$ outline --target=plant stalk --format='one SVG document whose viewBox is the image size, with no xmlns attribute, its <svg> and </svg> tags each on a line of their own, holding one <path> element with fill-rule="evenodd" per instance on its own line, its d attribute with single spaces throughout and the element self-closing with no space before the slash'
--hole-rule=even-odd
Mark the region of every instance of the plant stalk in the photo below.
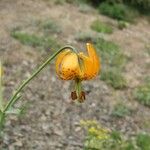
<svg viewBox="0 0 150 150">
<path fill-rule="evenodd" d="M 0 113 L 0 134 L 1 136 L 1 131 L 2 131 L 5 119 L 5 114 L 1 112 Z"/>
<path fill-rule="evenodd" d="M 14 103 L 15 105 L 16 100 L 16 96 L 17 98 L 19 94 L 24 87 L 35 77 L 50 63 L 60 52 L 66 49 L 69 49 L 76 53 L 77 53 L 76 49 L 74 47 L 70 46 L 65 46 L 61 48 L 57 51 L 44 62 L 31 76 L 23 82 L 15 92 L 13 96 L 11 98 L 8 103 L 5 107 L 3 111 L 5 113 Z"/>
<path fill-rule="evenodd" d="M 2 78 L 3 71 L 2 70 L 2 64 L 0 60 L 0 110 L 3 111 L 3 91 Z"/>
</svg>

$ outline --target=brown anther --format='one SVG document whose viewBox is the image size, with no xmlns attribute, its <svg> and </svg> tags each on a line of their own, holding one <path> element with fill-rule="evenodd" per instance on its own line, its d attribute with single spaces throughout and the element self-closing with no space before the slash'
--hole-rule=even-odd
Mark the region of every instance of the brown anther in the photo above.
<svg viewBox="0 0 150 150">
<path fill-rule="evenodd" d="M 77 98 L 77 96 L 76 91 L 72 91 L 74 92 L 71 92 L 71 96 L 72 100 L 78 99 Z"/>
<path fill-rule="evenodd" d="M 79 98 L 79 102 L 81 103 L 85 101 L 86 97 L 85 96 L 85 92 L 83 91 L 81 91 Z"/>
</svg>

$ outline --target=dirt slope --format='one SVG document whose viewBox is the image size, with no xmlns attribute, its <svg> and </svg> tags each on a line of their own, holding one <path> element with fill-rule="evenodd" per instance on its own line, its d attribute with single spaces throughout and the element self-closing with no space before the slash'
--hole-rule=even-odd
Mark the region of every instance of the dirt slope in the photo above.
<svg viewBox="0 0 150 150">
<path fill-rule="evenodd" d="M 150 75 L 150 69 L 146 69 L 150 62 L 150 56 L 145 52 L 145 45 L 149 44 L 150 38 L 150 27 L 148 22 L 144 19 L 140 19 L 136 25 L 129 25 L 128 29 L 119 30 L 115 27 L 115 31 L 111 36 L 105 37 L 114 41 L 120 45 L 123 50 L 131 59 L 127 64 L 125 70 L 125 75 L 129 86 L 124 90 L 120 90 L 116 91 L 98 78 L 89 82 L 85 82 L 85 89 L 88 93 L 86 102 L 81 105 L 77 105 L 70 103 L 71 82 L 61 81 L 55 76 L 54 65 L 48 66 L 28 87 L 26 91 L 23 95 L 22 102 L 19 102 L 18 105 L 27 104 L 27 113 L 21 117 L 11 116 L 6 126 L 4 140 L 0 142 L 0 149 L 17 150 L 81 150 L 83 145 L 84 134 L 79 125 L 80 120 L 85 119 L 95 119 L 103 125 L 113 129 L 117 129 L 128 135 L 134 134 L 135 132 L 144 131 L 150 132 L 150 127 L 144 127 L 142 121 L 150 123 L 150 112 L 149 108 L 142 106 L 135 101 L 132 96 L 132 89 L 143 82 L 144 77 Z M 7 99 L 14 88 L 20 83 L 21 79 L 28 77 L 31 72 L 53 51 L 45 52 L 39 51 L 31 47 L 23 45 L 11 37 L 10 34 L 13 28 L 20 26 L 29 31 L 35 31 L 38 25 L 37 21 L 49 18 L 53 19 L 61 26 L 62 30 L 61 34 L 57 36 L 60 41 L 64 42 L 64 44 L 69 43 L 83 49 L 84 44 L 78 43 L 75 39 L 75 35 L 80 32 L 89 31 L 89 27 L 92 21 L 99 17 L 103 21 L 108 21 L 115 25 L 115 21 L 98 14 L 94 9 L 87 13 L 80 12 L 78 7 L 70 4 L 56 5 L 51 1 L 46 0 L 40 1 L 42 0 L 0 0 L 0 58 L 3 60 L 5 69 L 5 87 L 6 91 L 5 96 Z M 110 115 L 113 106 L 120 97 L 131 107 L 134 106 L 134 113 L 130 116 L 128 116 L 123 119 L 116 119 Z"/>
</svg>

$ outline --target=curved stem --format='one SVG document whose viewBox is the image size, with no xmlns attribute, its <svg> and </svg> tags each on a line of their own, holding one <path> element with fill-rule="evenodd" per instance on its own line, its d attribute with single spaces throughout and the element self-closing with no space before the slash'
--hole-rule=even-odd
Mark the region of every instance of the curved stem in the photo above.
<svg viewBox="0 0 150 150">
<path fill-rule="evenodd" d="M 2 68 L 3 70 L 2 66 L 2 62 L 0 60 L 0 109 L 2 112 L 3 108 L 3 91 L 2 78 L 3 71 Z"/>
<path fill-rule="evenodd" d="M 0 118 L 0 134 L 1 136 L 1 132 L 3 128 L 4 123 L 5 119 L 4 121 L 5 118 L 5 114 L 2 112 L 1 111 Z"/>
<path fill-rule="evenodd" d="M 33 78 L 47 66 L 51 61 L 52 60 L 62 51 L 65 49 L 70 49 L 74 52 L 77 53 L 77 52 L 74 47 L 69 46 L 65 46 L 61 48 L 46 60 L 33 74 L 21 84 L 14 94 L 11 98 L 8 103 L 4 109 L 3 113 L 4 111 L 4 113 L 15 103 L 18 96 L 20 92 Z"/>
</svg>

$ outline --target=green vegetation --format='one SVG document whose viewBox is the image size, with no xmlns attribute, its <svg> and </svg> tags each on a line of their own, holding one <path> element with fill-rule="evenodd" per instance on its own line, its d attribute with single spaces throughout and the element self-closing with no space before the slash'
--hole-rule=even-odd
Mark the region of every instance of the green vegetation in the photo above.
<svg viewBox="0 0 150 150">
<path fill-rule="evenodd" d="M 100 54 L 100 56 L 102 60 L 102 67 L 103 65 L 101 76 L 101 80 L 103 80 L 108 84 L 109 84 L 116 89 L 118 89 L 126 87 L 126 81 L 123 75 L 123 68 L 126 62 L 126 56 L 122 53 L 120 48 L 119 47 L 119 46 L 114 43 L 110 41 L 107 41 L 101 38 L 99 38 L 96 43 L 96 47 Z"/>
<path fill-rule="evenodd" d="M 145 45 L 146 52 L 149 56 L 150 54 L 150 44 L 146 44 L 148 45 Z"/>
<path fill-rule="evenodd" d="M 77 33 L 77 35 L 75 36 L 75 40 L 79 41 L 80 42 L 91 42 L 96 43 L 98 37 L 92 33 L 90 32 L 81 32 Z"/>
<path fill-rule="evenodd" d="M 65 0 L 67 3 L 76 4 L 78 5 L 88 3 L 88 0 Z"/>
<path fill-rule="evenodd" d="M 27 45 L 34 47 L 44 48 L 45 50 L 53 48 L 53 49 L 57 49 L 59 46 L 59 45 L 56 40 L 50 37 L 36 36 L 38 35 L 33 34 L 29 34 L 24 32 L 18 31 L 12 31 L 11 36 L 13 37 L 22 43 L 22 44 Z"/>
<path fill-rule="evenodd" d="M 62 5 L 67 1 L 65 0 L 54 0 L 54 4 L 58 5 Z"/>
<path fill-rule="evenodd" d="M 140 149 L 143 150 L 149 150 L 150 148 L 150 135 L 141 133 L 140 135 L 139 133 L 136 139 L 136 140 L 138 147 L 142 148 Z"/>
<path fill-rule="evenodd" d="M 112 115 L 118 117 L 125 117 L 126 115 L 130 115 L 131 111 L 125 104 L 121 103 L 117 103 L 114 108 L 112 112 Z"/>
<path fill-rule="evenodd" d="M 105 81 L 106 83 L 110 85 L 114 88 L 117 89 L 121 89 L 126 87 L 126 81 L 120 70 L 110 69 L 112 70 L 106 70 L 102 72 L 101 76 L 101 80 Z"/>
<path fill-rule="evenodd" d="M 83 13 L 87 13 L 91 12 L 91 7 L 88 5 L 84 3 L 81 3 L 79 6 L 79 11 Z"/>
<path fill-rule="evenodd" d="M 89 121 L 81 121 L 81 126 L 86 129 L 87 135 L 85 139 L 84 148 L 84 150 L 149 150 L 150 148 L 150 135 L 148 134 L 140 133 L 136 135 L 133 137 L 129 137 L 128 139 L 119 132 L 115 131 L 112 131 L 99 125 L 96 121 L 92 121 L 88 120 Z"/>
<path fill-rule="evenodd" d="M 120 3 L 113 3 L 103 2 L 99 7 L 99 9 L 100 13 L 101 13 L 108 16 L 118 20 L 122 20 L 126 21 L 133 22 L 133 20 L 137 14 L 137 12 L 130 8 L 130 7 Z"/>
<path fill-rule="evenodd" d="M 92 121 L 88 120 L 89 121 L 82 121 L 80 122 L 82 127 L 86 129 L 87 133 L 87 135 L 84 145 L 84 150 L 95 150 L 102 149 L 103 147 L 103 145 L 105 141 L 109 140 L 110 136 L 110 133 L 108 129 L 104 128 L 97 123 L 96 121 Z"/>
<path fill-rule="evenodd" d="M 113 31 L 112 27 L 109 25 L 105 23 L 100 22 L 102 21 L 96 20 L 91 24 L 91 29 L 92 29 L 97 32 L 99 32 L 111 34 Z"/>
<path fill-rule="evenodd" d="M 128 27 L 129 23 L 125 21 L 118 21 L 118 28 L 122 30 L 123 29 Z"/>
<path fill-rule="evenodd" d="M 149 16 L 150 14 L 150 0 L 55 0 L 58 1 L 58 4 L 63 4 L 65 2 L 74 4 L 79 6 L 83 4 L 87 4 L 92 6 L 96 8 L 101 12 L 99 13 L 103 13 L 103 14 L 118 20 L 122 20 L 126 21 L 133 22 L 136 17 L 139 16 L 140 13 Z M 84 8 L 83 11 L 84 13 Z"/>
<path fill-rule="evenodd" d="M 129 0 L 123 0 L 124 3 L 132 6 L 138 10 L 140 12 L 144 14 L 150 15 L 150 10 L 149 12 L 150 8 L 150 1 L 148 0 L 131 0 L 133 1 Z"/>
<path fill-rule="evenodd" d="M 102 58 L 102 63 L 104 67 L 107 65 L 109 65 L 111 68 L 114 67 L 118 69 L 122 69 L 124 66 L 126 61 L 126 57 L 125 56 L 122 52 L 119 46 L 113 42 L 104 40 L 105 39 L 99 38 L 98 39 L 96 43 L 96 47 L 98 51 L 99 51 Z"/>
<path fill-rule="evenodd" d="M 60 33 L 61 31 L 60 26 L 57 24 L 55 24 L 57 23 L 51 20 L 45 20 L 47 21 L 43 21 L 41 24 L 42 29 L 46 32 L 45 33 L 49 34 L 50 33 Z"/>
<path fill-rule="evenodd" d="M 135 10 L 136 10 L 141 13 L 145 14 L 150 15 L 150 10 L 149 12 L 150 8 L 150 1 L 148 0 L 100 0 L 102 1 L 98 0 L 77 0 L 75 1 L 82 3 L 80 2 L 84 3 L 82 2 L 87 3 L 93 5 L 95 7 L 97 7 L 105 3 L 107 3 L 111 5 L 111 4 L 115 4 L 119 5 L 117 4 L 125 5 L 125 7 L 128 6 L 126 7 L 130 6 L 129 10 L 134 12 L 133 13 L 134 15 Z"/>
<path fill-rule="evenodd" d="M 135 89 L 134 94 L 135 99 L 139 101 L 140 103 L 149 107 L 150 107 L 150 82 L 148 79 L 148 82 L 140 86 Z"/>
<path fill-rule="evenodd" d="M 64 4 L 64 2 L 75 4 L 80 6 L 80 5 L 84 4 L 88 4 L 94 6 L 94 7 L 99 9 L 100 13 L 104 13 L 103 14 L 116 19 L 121 20 L 132 22 L 134 18 L 138 16 L 139 13 L 147 15 L 150 15 L 150 1 L 148 0 L 100 0 L 102 1 L 98 0 L 55 0 L 56 4 Z"/>
<path fill-rule="evenodd" d="M 37 37 L 37 36 L 32 34 L 32 35 L 27 34 L 29 33 L 24 33 L 19 31 L 15 31 L 11 33 L 11 36 L 18 40 L 23 44 L 35 47 L 42 46 L 43 44 L 43 39 L 39 37 Z"/>
<path fill-rule="evenodd" d="M 55 37 L 54 39 L 54 34 L 56 34 L 60 33 L 61 29 L 59 25 L 57 25 L 57 23 L 51 19 L 47 19 L 45 20 L 38 20 L 33 23 L 35 24 L 30 24 L 35 28 L 36 25 L 36 30 L 34 32 L 30 33 L 26 31 L 23 30 L 24 27 L 21 27 L 19 26 L 13 29 L 12 28 L 11 36 L 22 43 L 22 44 L 34 47 L 40 49 L 48 50 L 49 49 L 56 49 L 60 48 L 60 46 L 57 41 L 58 41 Z M 36 32 L 38 29 L 38 35 Z"/>
</svg>

